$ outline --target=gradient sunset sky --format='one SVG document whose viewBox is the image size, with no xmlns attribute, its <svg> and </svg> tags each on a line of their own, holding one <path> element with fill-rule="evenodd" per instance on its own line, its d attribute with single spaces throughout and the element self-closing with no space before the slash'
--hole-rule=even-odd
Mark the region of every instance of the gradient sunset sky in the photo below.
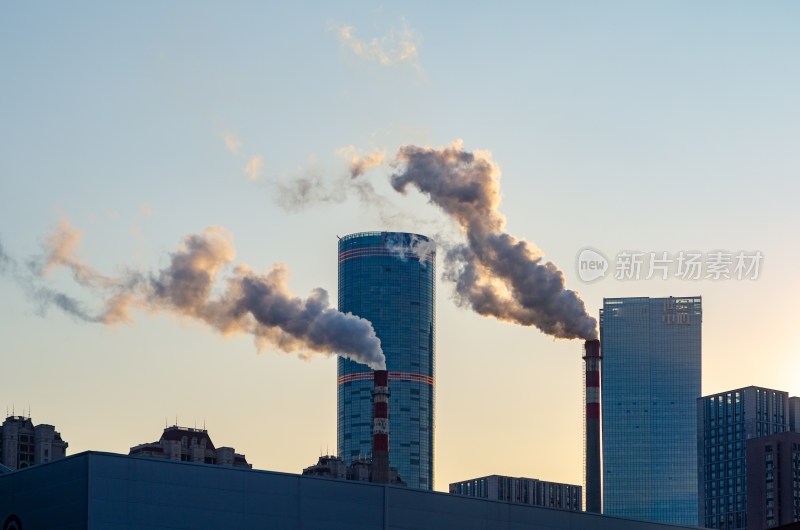
<svg viewBox="0 0 800 530">
<path fill-rule="evenodd" d="M 9 259 L 0 278 L 0 405 L 56 427 L 69 444 L 68 455 L 89 449 L 125 453 L 132 446 L 157 439 L 165 425 L 206 426 L 215 445 L 234 446 L 258 469 L 299 473 L 322 453 L 336 451 L 336 363 L 333 357 L 316 356 L 309 362 L 270 350 L 258 356 L 251 336 L 221 337 L 197 323 L 162 313 L 137 312 L 134 324 L 114 327 L 80 321 L 30 295 L 36 287 L 64 292 L 96 311 L 103 303 L 62 268 L 32 277 L 26 264 L 41 260 L 48 235 L 60 221 L 82 231 L 79 258 L 106 275 L 162 269 L 185 236 L 218 225 L 233 233 L 237 262 L 261 271 L 282 262 L 292 271 L 291 290 L 304 297 L 316 286 L 327 290 L 335 306 L 337 283 L 337 235 L 376 229 L 415 232 L 458 241 L 453 223 L 415 190 L 401 196 L 387 184 L 394 155 L 403 144 L 443 147 L 461 138 L 465 150 L 489 151 L 501 171 L 502 211 L 510 234 L 534 243 L 556 264 L 595 318 L 605 296 L 703 296 L 703 394 L 756 384 L 800 395 L 800 246 L 797 233 L 800 222 L 800 4 L 793 2 L 630 2 L 504 2 L 497 6 L 450 2 L 223 3 L 201 2 L 5 2 L 0 5 L 0 242 Z M 582 343 L 552 339 L 536 330 L 478 316 L 453 304 L 451 284 L 437 281 L 436 490 L 446 490 L 449 483 L 492 473 L 582 483 Z M 622 251 L 669 252 L 762 252 L 758 280 L 615 279 L 613 260 Z M 302 179 L 332 187 L 347 173 L 349 160 L 378 152 L 386 158 L 364 175 L 385 201 L 366 204 L 352 195 L 301 205 L 281 205 L 283 187 Z M 613 262 L 606 278 L 587 284 L 577 276 L 576 256 L 585 246 L 597 249 Z"/>
</svg>

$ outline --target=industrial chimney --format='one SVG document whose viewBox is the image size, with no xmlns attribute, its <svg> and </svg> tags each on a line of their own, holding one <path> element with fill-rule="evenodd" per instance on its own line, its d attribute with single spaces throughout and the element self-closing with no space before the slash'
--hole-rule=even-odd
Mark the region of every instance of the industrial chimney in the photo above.
<svg viewBox="0 0 800 530">
<path fill-rule="evenodd" d="M 374 403 L 373 418 L 373 441 L 372 464 L 372 482 L 386 484 L 390 483 L 389 446 L 389 435 L 388 402 L 389 395 L 388 382 L 388 372 L 384 370 L 374 370 L 374 382 L 373 399 Z"/>
<path fill-rule="evenodd" d="M 586 475 L 586 512 L 602 513 L 601 480 L 600 413 L 600 371 L 602 356 L 600 350 L 600 340 L 587 340 L 584 345 L 585 351 L 585 387 L 586 451 L 585 455 Z"/>
</svg>

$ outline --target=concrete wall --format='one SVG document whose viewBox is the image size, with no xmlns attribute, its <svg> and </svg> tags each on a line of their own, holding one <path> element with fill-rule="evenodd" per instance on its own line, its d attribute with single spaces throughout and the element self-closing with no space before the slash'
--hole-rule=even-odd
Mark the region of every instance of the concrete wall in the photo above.
<svg viewBox="0 0 800 530">
<path fill-rule="evenodd" d="M 223 528 L 252 529 L 370 529 L 405 530 L 453 528 L 483 530 L 517 530 L 528 529 L 667 530 L 678 526 L 622 520 L 594 515 L 470 498 L 420 490 L 277 473 L 90 452 L 0 476 L 0 525 L 12 513 L 19 517 L 24 530 L 52 528 L 81 528 L 111 530 L 129 530 L 145 528 L 172 529 L 216 529 Z"/>
</svg>

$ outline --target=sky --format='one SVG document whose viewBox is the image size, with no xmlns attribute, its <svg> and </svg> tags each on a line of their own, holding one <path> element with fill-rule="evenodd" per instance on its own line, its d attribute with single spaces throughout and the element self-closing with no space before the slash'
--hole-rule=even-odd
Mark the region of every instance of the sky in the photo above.
<svg viewBox="0 0 800 530">
<path fill-rule="evenodd" d="M 399 147 L 407 145 L 443 148 L 460 139 L 465 150 L 482 152 L 499 168 L 505 231 L 536 246 L 563 271 L 567 287 L 579 293 L 593 317 L 610 296 L 703 296 L 703 395 L 755 384 L 800 395 L 800 337 L 797 333 L 800 249 L 797 243 L 800 124 L 800 6 L 793 2 L 535 2 L 470 3 L 272 2 L 2 3 L 0 14 L 0 246 L 21 272 L 45 259 L 48 237 L 59 224 L 81 231 L 73 255 L 106 276 L 163 269 L 186 236 L 219 226 L 230 232 L 237 256 L 220 274 L 217 293 L 238 263 L 263 272 L 282 262 L 291 273 L 290 289 L 302 297 L 321 287 L 336 305 L 337 235 L 374 230 L 413 231 L 455 243 L 462 237 L 451 219 L 413 188 L 400 195 L 388 184 Z M 255 468 L 296 473 L 336 447 L 336 364 L 333 356 L 288 354 L 268 348 L 260 353 L 249 335 L 224 336 L 189 318 L 145 310 L 133 311 L 130 324 L 107 325 L 82 321 L 32 295 L 32 287 L 65 293 L 95 313 L 104 302 L 62 267 L 16 274 L 7 261 L 0 279 L 0 405 L 57 427 L 73 453 L 92 450 L 126 453 L 134 445 L 157 440 L 165 425 L 205 426 L 215 444 L 236 447 Z M 437 281 L 435 489 L 447 491 L 448 483 L 495 473 L 580 484 L 583 478 L 582 345 L 578 340 L 554 340 L 535 329 L 480 316 L 454 303 L 452 284 Z M 692 253 L 732 255 L 731 278 L 682 279 L 675 268 L 646 280 L 650 252 L 672 259 Z M 366 202 L 337 187 L 348 174 L 352 158 L 378 163 L 362 176 L 383 199 Z M 578 254 L 589 247 L 609 262 L 605 276 L 586 283 L 578 272 Z M 645 257 L 641 276 L 616 278 L 625 253 Z M 737 255 L 760 256 L 758 271 L 737 278 L 733 268 Z M 285 192 L 299 181 L 311 182 L 312 200 L 300 205 Z M 321 190 L 339 190 L 324 202 Z"/>
</svg>

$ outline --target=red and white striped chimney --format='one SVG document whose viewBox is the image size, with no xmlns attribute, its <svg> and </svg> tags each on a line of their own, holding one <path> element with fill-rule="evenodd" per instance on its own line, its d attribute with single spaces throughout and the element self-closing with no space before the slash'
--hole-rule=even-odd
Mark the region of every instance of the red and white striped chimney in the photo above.
<svg viewBox="0 0 800 530">
<path fill-rule="evenodd" d="M 600 350 L 600 340 L 586 340 L 585 345 L 585 354 L 583 358 L 585 362 L 586 450 L 586 502 L 585 511 L 595 513 L 602 513 L 601 480 L 600 403 L 600 371 L 602 356 Z"/>
<path fill-rule="evenodd" d="M 372 466 L 372 482 L 377 483 L 388 484 L 390 480 L 389 449 L 389 426 L 388 401 L 389 397 L 388 378 L 388 370 L 374 370 L 374 382 L 373 399 L 374 403 L 373 418 L 373 443 Z"/>
</svg>

